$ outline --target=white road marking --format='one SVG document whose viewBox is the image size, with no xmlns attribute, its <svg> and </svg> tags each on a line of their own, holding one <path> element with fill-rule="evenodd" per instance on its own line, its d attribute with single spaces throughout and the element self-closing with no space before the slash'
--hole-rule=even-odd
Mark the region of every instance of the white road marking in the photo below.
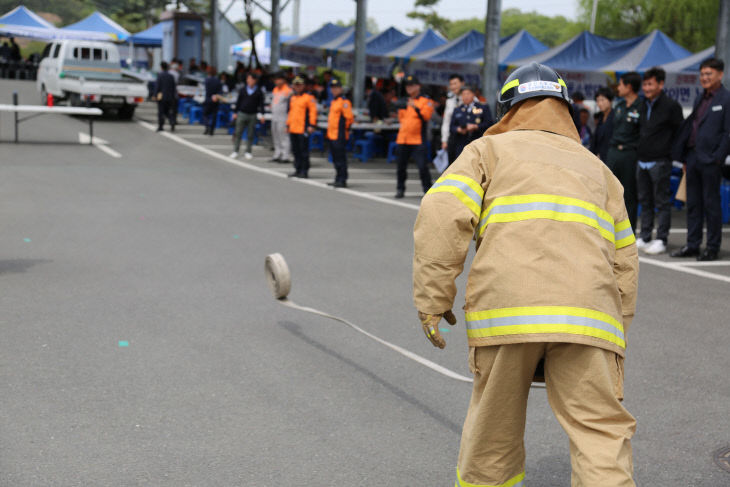
<svg viewBox="0 0 730 487">
<path fill-rule="evenodd" d="M 695 262 L 677 263 L 677 265 L 688 267 L 717 267 L 730 266 L 730 261 L 712 261 L 708 262 Z"/>
<path fill-rule="evenodd" d="M 730 276 L 726 276 L 705 271 L 700 270 L 680 264 L 676 264 L 650 258 L 644 257 L 639 257 L 640 262 L 676 271 L 694 275 L 714 280 L 730 283 Z"/>
<path fill-rule="evenodd" d="M 240 167 L 282 178 L 286 177 L 286 169 L 272 169 L 262 168 L 255 165 L 239 161 L 189 141 L 184 138 L 168 132 L 160 132 L 163 136 L 220 160 Z M 674 264 L 646 257 L 639 257 L 640 262 L 684 273 L 719 281 L 730 283 L 730 277 L 700 270 L 678 264 Z M 392 192 L 371 192 L 367 193 L 346 189 L 336 189 L 335 191 L 357 197 L 408 209 L 419 210 L 420 205 L 393 199 Z M 294 182 L 330 189 L 326 184 L 315 180 L 292 178 Z M 138 124 L 152 131 L 156 130 L 156 126 L 137 119 Z M 309 172 L 322 171 L 331 171 L 331 168 L 311 168 Z M 406 196 L 422 197 L 422 193 L 406 193 Z M 355 171 L 370 172 L 370 170 L 361 169 Z M 682 229 L 677 229 L 679 234 Z"/>
<path fill-rule="evenodd" d="M 108 142 L 105 140 L 98 137 L 94 136 L 91 144 L 109 155 L 115 158 L 121 158 L 122 156 L 120 153 L 112 149 L 107 146 Z M 89 144 L 90 138 L 88 134 L 81 132 L 78 133 L 79 141 L 82 144 Z"/>
</svg>

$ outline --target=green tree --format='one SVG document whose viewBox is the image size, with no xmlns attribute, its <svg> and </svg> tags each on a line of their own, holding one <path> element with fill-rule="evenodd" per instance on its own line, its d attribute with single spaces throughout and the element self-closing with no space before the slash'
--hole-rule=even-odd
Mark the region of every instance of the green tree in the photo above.
<svg viewBox="0 0 730 487">
<path fill-rule="evenodd" d="M 415 0 L 414 9 L 406 14 L 409 18 L 422 20 L 426 28 L 432 28 L 448 38 L 448 34 L 451 20 L 445 18 L 438 15 L 436 7 L 440 0 Z M 424 10 L 419 10 L 420 8 Z"/>
<path fill-rule="evenodd" d="M 599 0 L 597 9 L 595 33 L 612 38 L 626 38 L 648 33 L 655 29 L 659 29 L 681 45 L 692 51 L 698 51 L 714 44 L 719 8 L 719 0 L 694 0 L 690 2 L 686 0 Z M 593 0 L 578 0 L 579 8 L 579 19 L 587 25 L 590 21 Z"/>
</svg>

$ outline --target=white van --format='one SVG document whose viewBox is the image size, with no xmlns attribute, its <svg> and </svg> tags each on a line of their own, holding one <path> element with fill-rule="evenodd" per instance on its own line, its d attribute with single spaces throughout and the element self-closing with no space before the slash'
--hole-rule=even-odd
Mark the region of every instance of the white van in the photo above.
<svg viewBox="0 0 730 487">
<path fill-rule="evenodd" d="M 68 40 L 59 40 L 48 44 L 44 49 L 37 76 L 37 87 L 41 95 L 41 102 L 45 105 L 48 93 L 60 100 L 67 100 L 71 106 L 92 106 L 101 108 L 106 111 L 113 108 L 121 119 L 131 119 L 138 103 L 142 102 L 148 93 L 145 84 L 139 81 L 122 75 L 119 54 L 117 48 L 113 43 L 103 42 Z"/>
</svg>

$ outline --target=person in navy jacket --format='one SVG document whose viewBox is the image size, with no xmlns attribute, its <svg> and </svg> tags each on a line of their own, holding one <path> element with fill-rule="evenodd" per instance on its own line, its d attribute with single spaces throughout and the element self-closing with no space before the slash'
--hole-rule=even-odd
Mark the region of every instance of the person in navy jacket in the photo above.
<svg viewBox="0 0 730 487">
<path fill-rule="evenodd" d="M 699 261 L 717 260 L 721 242 L 722 224 L 720 187 L 722 176 L 722 166 L 730 149 L 730 93 L 722 84 L 724 65 L 723 61 L 711 57 L 700 64 L 700 82 L 704 90 L 695 102 L 692 113 L 681 126 L 673 152 L 673 159 L 685 162 L 687 193 L 687 223 L 688 231 L 686 245 L 672 253 L 671 257 L 687 257 L 696 256 Z M 707 226 L 707 242 L 705 250 L 701 252 L 703 221 Z"/>
<path fill-rule="evenodd" d="M 453 142 L 453 152 L 454 158 L 458 158 L 466 145 L 475 140 L 481 137 L 484 133 L 494 122 L 489 106 L 481 103 L 475 96 L 475 88 L 466 85 L 462 87 L 460 94 L 462 104 L 456 107 L 451 118 L 450 127 L 450 136 L 449 140 Z"/>
</svg>

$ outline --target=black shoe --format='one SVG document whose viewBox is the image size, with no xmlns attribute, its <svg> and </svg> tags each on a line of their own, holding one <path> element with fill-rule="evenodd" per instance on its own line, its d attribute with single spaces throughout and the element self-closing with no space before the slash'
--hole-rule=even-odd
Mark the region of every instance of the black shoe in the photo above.
<svg viewBox="0 0 730 487">
<path fill-rule="evenodd" d="M 300 177 L 300 173 L 295 171 L 287 175 L 287 177 L 291 178 L 296 177 Z"/>
<path fill-rule="evenodd" d="M 398 190 L 395 195 L 395 198 L 398 199 L 402 199 L 404 196 L 404 190 Z"/>
<path fill-rule="evenodd" d="M 209 136 L 213 136 L 214 135 L 214 131 L 212 130 L 211 129 L 208 133 Z"/>
<path fill-rule="evenodd" d="M 171 125 L 171 132 L 175 132 L 175 125 L 173 125 L 175 124 Z"/>
<path fill-rule="evenodd" d="M 681 248 L 672 252 L 669 257 L 682 258 L 695 256 L 699 256 L 700 253 L 698 248 L 692 248 L 686 245 Z"/>
<path fill-rule="evenodd" d="M 333 187 L 338 183 L 335 181 L 326 183 L 328 186 L 333 186 Z"/>
<path fill-rule="evenodd" d="M 278 158 L 274 158 L 270 159 L 270 162 L 280 162 L 282 161 Z"/>
<path fill-rule="evenodd" d="M 162 132 L 163 130 L 163 128 L 162 127 L 158 127 L 156 131 L 157 132 Z"/>
<path fill-rule="evenodd" d="M 705 249 L 702 253 L 702 254 L 697 256 L 696 260 L 699 261 L 714 261 L 718 259 L 718 251 L 713 249 Z"/>
<path fill-rule="evenodd" d="M 204 131 L 203 135 L 207 135 L 209 134 L 209 130 L 207 127 Z"/>
<path fill-rule="evenodd" d="M 346 182 L 342 181 L 337 181 L 333 183 L 334 188 L 347 188 L 347 186 Z"/>
</svg>

